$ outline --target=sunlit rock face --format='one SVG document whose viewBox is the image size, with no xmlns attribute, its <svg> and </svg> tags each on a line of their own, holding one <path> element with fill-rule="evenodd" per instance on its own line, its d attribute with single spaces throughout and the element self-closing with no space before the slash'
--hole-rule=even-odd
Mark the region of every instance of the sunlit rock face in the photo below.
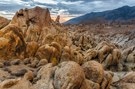
<svg viewBox="0 0 135 89">
<path fill-rule="evenodd" d="M 5 18 L 0 16 L 0 29 L 1 29 L 7 25 L 8 25 L 10 21 L 9 20 Z"/>
<path fill-rule="evenodd" d="M 51 23 L 51 19 L 49 10 L 47 9 L 49 8 L 45 8 L 35 7 L 36 8 L 28 9 L 21 9 L 17 12 L 16 13 L 12 20 L 11 20 L 10 24 L 15 24 L 21 28 L 25 37 L 25 40 L 28 41 L 38 41 L 41 33 L 42 33 L 43 28 L 45 27 L 49 27 Z"/>
<path fill-rule="evenodd" d="M 22 52 L 24 52 L 26 48 L 26 44 L 24 40 L 23 34 L 20 28 L 14 25 L 9 25 L 0 30 L 0 57 L 5 59 L 13 57 L 16 57 L 14 56 L 18 57 L 20 56 Z"/>
</svg>

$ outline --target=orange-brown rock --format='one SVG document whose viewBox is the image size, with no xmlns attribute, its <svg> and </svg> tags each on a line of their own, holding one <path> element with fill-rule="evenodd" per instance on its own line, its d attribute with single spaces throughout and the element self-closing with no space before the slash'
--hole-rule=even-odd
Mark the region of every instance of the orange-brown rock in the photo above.
<svg viewBox="0 0 135 89">
<path fill-rule="evenodd" d="M 112 82 L 113 74 L 113 73 L 109 71 L 105 71 L 104 73 L 104 77 L 101 84 L 101 89 L 110 89 L 110 86 Z"/>
<path fill-rule="evenodd" d="M 92 82 L 91 80 L 85 79 L 83 83 L 82 84 L 81 88 L 79 89 L 100 89 L 100 85 L 97 83 Z"/>
<path fill-rule="evenodd" d="M 83 56 L 80 52 L 76 50 L 72 50 L 71 55 L 71 60 L 75 62 L 76 62 L 81 65 L 83 62 Z"/>
<path fill-rule="evenodd" d="M 84 56 L 84 62 L 85 62 L 89 61 L 93 59 L 98 55 L 98 51 L 93 49 L 89 49 L 88 52 L 87 50 Z"/>
<path fill-rule="evenodd" d="M 104 76 L 104 71 L 103 66 L 99 63 L 95 61 L 87 61 L 89 62 L 85 62 L 82 66 L 83 69 L 85 73 L 86 78 L 96 83 L 100 84 L 101 83 Z"/>
<path fill-rule="evenodd" d="M 5 18 L 0 16 L 0 29 L 1 29 L 9 24 L 10 21 L 9 20 Z"/>
<path fill-rule="evenodd" d="M 42 67 L 38 72 L 37 77 L 40 78 L 34 86 L 37 88 L 35 89 L 43 89 L 41 88 L 46 89 L 80 89 L 81 86 L 85 78 L 85 76 L 83 70 L 80 65 L 75 62 L 71 61 L 67 61 L 69 62 L 63 62 L 56 66 L 52 66 L 54 65 L 51 63 L 48 64 Z"/>
<path fill-rule="evenodd" d="M 55 21 L 56 23 L 60 23 L 60 15 L 58 15 Z"/>
<path fill-rule="evenodd" d="M 56 64 L 60 61 L 61 51 L 61 45 L 56 42 L 52 42 L 51 44 L 48 44 L 40 46 L 36 53 L 36 57 L 38 57 L 40 59 L 47 59 L 48 62 L 54 62 L 54 65 L 56 62 Z"/>
<path fill-rule="evenodd" d="M 15 25 L 9 25 L 0 30 L 0 35 L 1 45 L 0 43 L 1 47 L 1 51 L 0 49 L 1 53 L 0 56 L 4 57 L 5 58 L 12 57 L 15 56 L 13 57 L 18 56 L 18 58 L 21 54 L 21 53 L 25 52 L 26 48 L 26 44 L 24 40 L 23 34 L 20 28 Z"/>
<path fill-rule="evenodd" d="M 33 41 L 29 42 L 27 42 L 26 52 L 25 57 L 34 57 L 39 47 L 38 43 Z"/>
<path fill-rule="evenodd" d="M 3 81 L 0 85 L 0 89 L 20 89 L 18 88 L 25 89 L 36 89 L 33 87 L 32 86 L 31 82 L 22 78 L 23 79 L 11 79 Z"/>
<path fill-rule="evenodd" d="M 61 58 L 60 62 L 66 61 L 70 61 L 72 57 L 71 56 L 71 48 L 69 46 L 65 46 L 62 51 Z"/>
<path fill-rule="evenodd" d="M 123 78 L 113 83 L 113 85 L 117 87 L 117 88 L 124 89 L 134 89 L 135 85 L 135 72 L 131 72 L 127 73 L 124 77 L 123 75 Z"/>
<path fill-rule="evenodd" d="M 97 56 L 98 60 L 102 65 L 103 63 L 103 65 L 105 69 L 109 69 L 117 71 L 118 70 L 122 70 L 122 67 L 120 66 L 121 64 L 121 60 L 120 62 L 121 58 L 121 50 L 114 45 L 114 44 L 103 41 L 104 42 L 99 43 L 95 49 L 97 50 L 97 54 L 99 54 Z M 89 59 L 89 56 L 85 55 L 87 59 L 87 56 Z"/>
<path fill-rule="evenodd" d="M 55 72 L 54 79 L 54 87 L 57 89 L 79 89 L 85 78 L 85 76 L 83 70 L 80 66 L 80 65 L 74 62 L 70 61 L 68 62 L 62 62 L 62 63 L 58 65 L 58 67 Z"/>
<path fill-rule="evenodd" d="M 48 9 L 49 8 L 45 8 L 35 7 L 36 8 L 29 9 L 25 8 L 27 9 L 22 9 L 17 12 L 16 13 L 12 20 L 11 20 L 10 24 L 15 24 L 20 27 L 23 32 L 24 36 L 25 36 L 25 40 L 28 41 L 36 41 L 37 43 L 38 39 L 39 41 L 40 35 L 43 31 L 42 31 L 44 27 L 47 27 L 51 25 L 51 20 L 50 13 Z"/>
</svg>

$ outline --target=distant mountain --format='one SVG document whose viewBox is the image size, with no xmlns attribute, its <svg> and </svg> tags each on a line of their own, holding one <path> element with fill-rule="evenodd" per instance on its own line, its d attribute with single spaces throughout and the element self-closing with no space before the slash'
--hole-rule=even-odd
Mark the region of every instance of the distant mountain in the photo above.
<svg viewBox="0 0 135 89">
<path fill-rule="evenodd" d="M 72 24 L 87 23 L 95 23 L 106 22 L 110 21 L 108 22 L 117 21 L 128 21 L 132 19 L 135 19 L 135 6 L 132 7 L 128 6 L 124 6 L 117 9 L 111 10 L 100 12 L 92 12 L 76 18 L 74 18 L 64 23 L 65 24 Z"/>
</svg>

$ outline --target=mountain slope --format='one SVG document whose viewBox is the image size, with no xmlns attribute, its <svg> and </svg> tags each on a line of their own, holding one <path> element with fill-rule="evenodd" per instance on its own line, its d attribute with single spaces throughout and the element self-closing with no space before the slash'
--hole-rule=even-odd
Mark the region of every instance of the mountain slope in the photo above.
<svg viewBox="0 0 135 89">
<path fill-rule="evenodd" d="M 64 23 L 67 24 L 74 24 L 85 23 L 89 23 L 93 21 L 94 22 L 95 20 L 95 22 L 99 21 L 97 22 L 106 21 L 126 21 L 132 19 L 134 19 L 135 17 L 135 5 L 134 7 L 125 6 L 121 7 L 117 9 L 111 10 L 100 12 L 95 12 L 89 13 L 79 17 L 75 18 L 72 19 Z"/>
</svg>

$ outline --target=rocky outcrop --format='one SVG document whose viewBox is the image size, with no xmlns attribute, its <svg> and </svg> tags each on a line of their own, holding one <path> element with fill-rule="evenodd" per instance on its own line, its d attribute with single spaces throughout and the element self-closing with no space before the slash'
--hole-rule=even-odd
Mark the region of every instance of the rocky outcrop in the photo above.
<svg viewBox="0 0 135 89">
<path fill-rule="evenodd" d="M 25 57 L 29 58 L 30 57 L 34 57 L 39 47 L 39 44 L 37 42 L 33 41 L 29 42 L 27 42 L 26 45 L 26 52 Z"/>
<path fill-rule="evenodd" d="M 133 46 L 128 48 L 124 50 L 123 49 L 122 56 L 122 60 L 121 60 L 124 66 L 124 69 L 123 70 L 127 71 L 134 70 L 135 70 L 134 66 L 135 68 L 134 62 L 135 64 L 135 55 L 134 57 L 135 53 L 135 46 Z"/>
<path fill-rule="evenodd" d="M 118 81 L 113 83 L 113 84 L 116 88 L 125 89 L 134 89 L 135 85 L 135 73 L 134 72 L 131 72 L 127 73 L 125 76 L 124 75 L 122 79 L 118 80 Z"/>
<path fill-rule="evenodd" d="M 32 87 L 32 85 L 30 81 L 32 79 L 31 74 L 32 76 L 31 72 L 28 72 L 28 74 L 27 72 L 23 78 L 13 79 L 11 79 L 3 81 L 0 85 L 0 89 L 20 89 L 18 88 L 25 89 L 34 89 L 34 87 Z"/>
<path fill-rule="evenodd" d="M 47 59 L 49 63 L 50 62 L 54 62 L 52 63 L 57 64 L 59 62 L 61 53 L 61 45 L 56 42 L 52 42 L 51 44 L 47 44 L 40 47 L 39 48 L 36 53 L 36 57 L 40 59 Z"/>
<path fill-rule="evenodd" d="M 87 79 L 91 80 L 96 83 L 100 84 L 103 78 L 104 74 L 104 70 L 101 64 L 95 61 L 89 61 L 85 63 L 82 65 L 82 67 L 85 73 Z"/>
<path fill-rule="evenodd" d="M 110 69 L 114 71 L 122 70 L 121 66 L 120 68 L 121 62 L 120 63 L 121 59 L 121 53 L 120 49 L 119 49 L 113 44 L 103 41 L 104 42 L 99 43 L 95 48 L 91 49 L 90 49 L 85 53 L 84 58 L 85 63 L 86 61 L 95 60 L 102 64 L 103 64 L 104 68 L 106 69 Z M 118 70 L 113 69 L 115 66 Z"/>
<path fill-rule="evenodd" d="M 48 9 L 49 8 L 45 8 L 35 7 L 36 8 L 29 9 L 25 8 L 27 9 L 22 9 L 17 12 L 16 13 L 12 20 L 11 20 L 10 24 L 15 24 L 22 29 L 23 33 L 25 37 L 25 40 L 29 42 L 30 41 L 35 41 L 37 42 L 40 38 L 40 36 L 44 29 L 42 28 L 49 27 L 51 24 L 51 20 L 50 13 Z"/>
<path fill-rule="evenodd" d="M 55 21 L 56 23 L 60 23 L 60 15 L 58 15 Z"/>
<path fill-rule="evenodd" d="M 81 85 L 84 80 L 85 76 L 84 75 L 83 69 L 77 64 L 74 62 L 64 62 L 62 63 L 58 66 L 58 67 L 55 72 L 54 81 L 54 85 L 56 89 L 79 89 Z"/>
<path fill-rule="evenodd" d="M 85 85 L 86 89 L 88 88 L 89 89 L 91 84 L 92 89 L 109 89 L 112 82 L 113 74 L 112 72 L 104 71 L 103 66 L 99 63 L 95 61 L 89 61 L 85 63 L 82 65 L 82 67 L 83 69 L 86 77 L 89 81 L 86 80 L 84 83 L 85 84 L 87 85 Z M 90 83 L 89 87 L 87 84 L 89 84 Z M 93 82 L 90 82 L 91 81 Z"/>
<path fill-rule="evenodd" d="M 5 18 L 0 16 L 0 29 L 1 29 L 9 24 L 10 21 L 9 20 Z"/>
<path fill-rule="evenodd" d="M 80 89 L 100 89 L 100 85 L 97 83 L 92 82 L 91 80 L 85 79 Z"/>
<path fill-rule="evenodd" d="M 115 42 L 113 39 L 115 34 L 110 33 L 108 34 L 101 34 L 102 30 L 98 33 L 97 30 L 93 30 L 93 28 L 89 28 L 89 26 L 79 25 L 78 26 L 70 25 L 70 27 L 66 27 L 59 23 L 60 16 L 57 17 L 56 21 L 51 20 L 49 9 L 45 8 L 36 7 L 31 9 L 22 9 L 17 12 L 11 21 L 10 24 L 0 30 L 0 85 L 0 89 L 17 89 L 21 87 L 23 89 L 111 89 L 109 88 L 117 86 L 120 88 L 127 88 L 127 86 L 134 82 L 134 73 L 130 74 L 126 78 L 126 76 L 122 79 L 118 77 L 119 71 L 123 71 L 135 70 L 135 66 L 131 64 L 135 63 L 134 57 L 135 53 L 134 46 L 127 49 L 124 48 L 130 46 L 123 46 L 124 42 L 126 43 L 135 38 L 134 37 L 133 34 L 130 34 L 129 39 L 125 39 L 123 35 L 118 34 L 118 37 L 123 37 L 124 38 L 118 39 L 119 43 Z M 91 31 L 87 30 L 87 28 L 92 29 Z M 115 72 L 114 75 L 111 71 Z M 123 73 L 119 75 L 125 75 Z M 122 45 L 118 44 L 123 43 Z M 121 84 L 117 85 L 116 83 Z M 126 34 L 126 38 L 128 37 Z M 7 59 L 9 60 L 2 60 Z"/>
<path fill-rule="evenodd" d="M 62 63 L 57 66 L 54 66 L 53 68 L 53 64 L 48 64 L 42 67 L 39 71 L 37 77 L 38 77 L 42 78 L 38 81 L 37 82 L 34 86 L 37 88 L 35 89 L 41 89 L 39 88 L 46 89 L 79 89 L 81 86 L 85 78 L 85 76 L 83 70 L 77 63 L 73 62 L 64 62 Z"/>
<path fill-rule="evenodd" d="M 26 49 L 26 43 L 25 43 L 23 34 L 20 28 L 15 25 L 9 25 L 0 30 L 0 38 L 1 42 L 0 46 L 1 50 L 0 49 L 1 53 L 0 56 L 5 59 L 11 57 L 9 58 L 14 57 L 17 56 L 15 57 L 19 56 L 18 57 L 23 53 L 24 53 Z"/>
</svg>

